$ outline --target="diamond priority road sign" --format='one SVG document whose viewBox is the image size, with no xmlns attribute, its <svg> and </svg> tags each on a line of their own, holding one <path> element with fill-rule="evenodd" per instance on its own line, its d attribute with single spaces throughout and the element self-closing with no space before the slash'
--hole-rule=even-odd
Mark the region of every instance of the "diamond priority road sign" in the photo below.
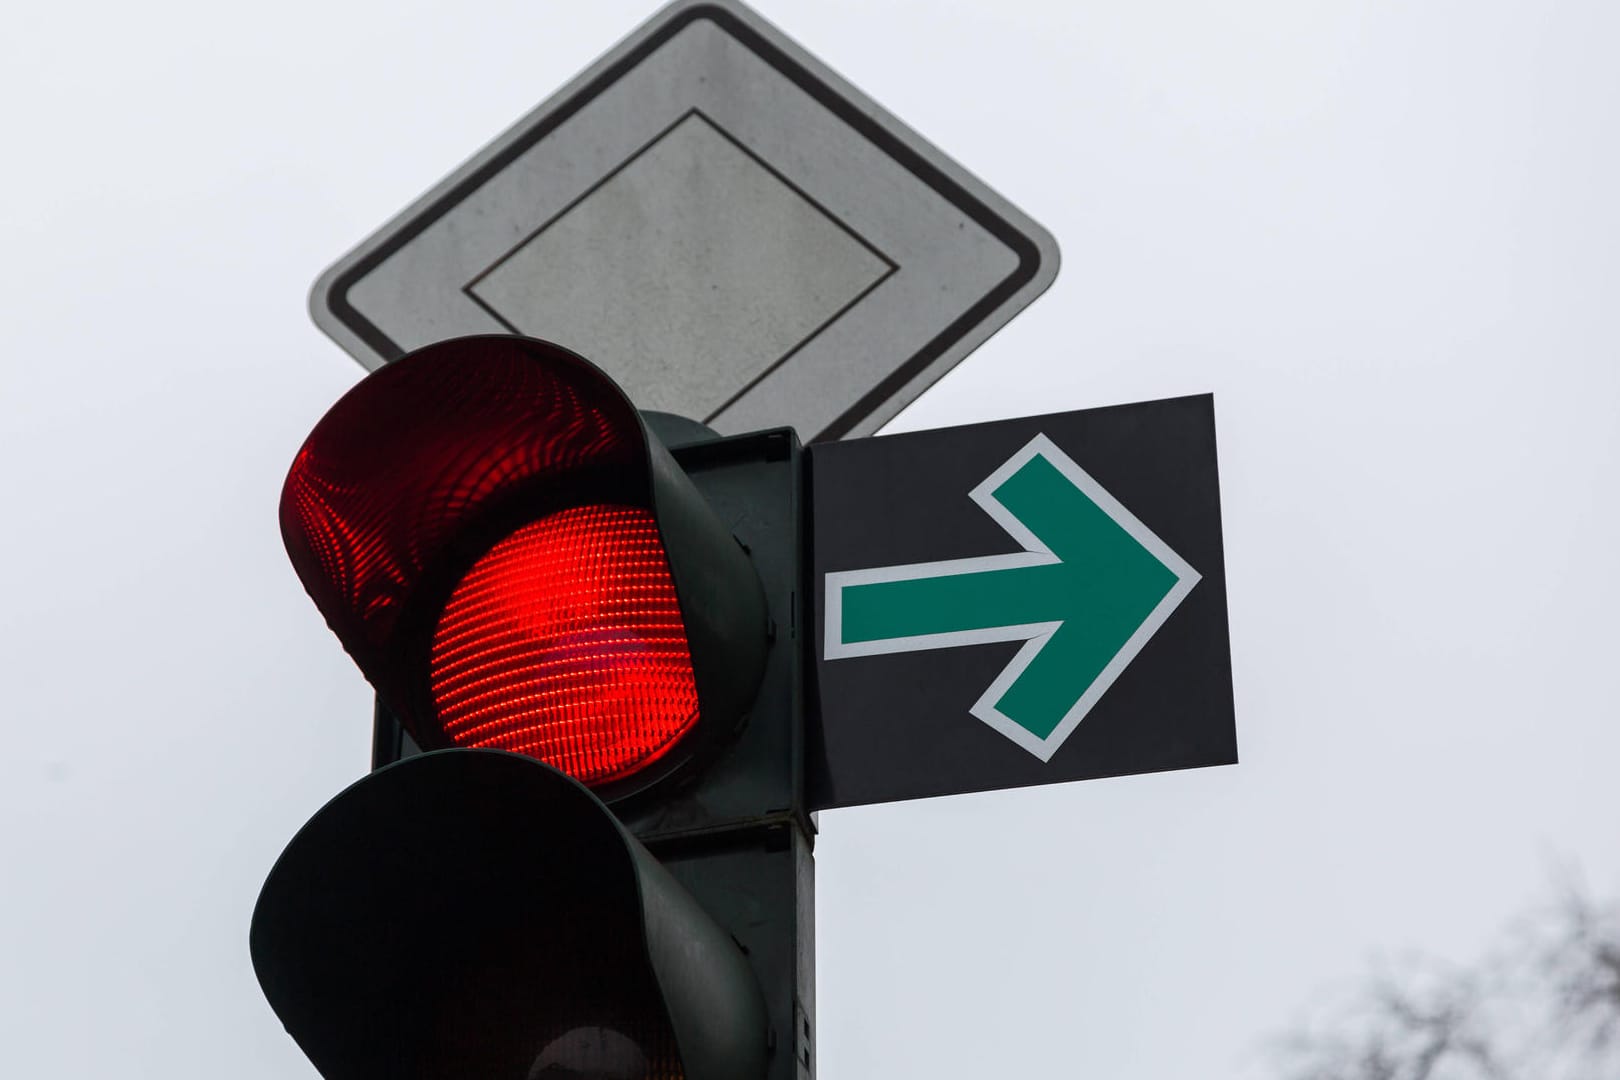
<svg viewBox="0 0 1620 1080">
<path fill-rule="evenodd" d="M 1058 269 L 1058 247 L 1045 230 L 746 7 L 731 0 L 680 0 L 666 8 L 329 269 L 316 284 L 310 302 L 316 323 L 369 369 L 417 347 L 463 334 L 517 332 L 557 342 L 603 366 L 640 407 L 691 416 L 726 434 L 791 425 L 808 441 L 870 434 L 1049 286 Z"/>
<path fill-rule="evenodd" d="M 815 566 L 819 604 L 818 721 L 811 732 L 810 803 L 818 808 L 1234 762 L 1236 757 L 1212 398 L 1201 396 L 811 447 Z"/>
</svg>

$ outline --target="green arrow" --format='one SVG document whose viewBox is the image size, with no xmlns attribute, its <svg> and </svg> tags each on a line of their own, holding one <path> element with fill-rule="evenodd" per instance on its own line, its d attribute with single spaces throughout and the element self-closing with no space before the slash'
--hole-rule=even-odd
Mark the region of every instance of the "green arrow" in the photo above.
<svg viewBox="0 0 1620 1080">
<path fill-rule="evenodd" d="M 1198 581 L 1200 575 L 1044 435 L 1039 435 L 974 489 L 969 496 L 1022 545 L 1022 552 L 826 574 L 825 659 L 1021 640 L 1027 643 L 969 711 L 1044 761 L 1053 754 Z"/>
</svg>

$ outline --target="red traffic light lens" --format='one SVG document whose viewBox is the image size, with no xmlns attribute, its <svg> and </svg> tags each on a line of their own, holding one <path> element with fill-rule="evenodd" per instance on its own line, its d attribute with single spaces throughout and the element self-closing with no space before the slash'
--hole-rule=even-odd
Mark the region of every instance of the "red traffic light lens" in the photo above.
<svg viewBox="0 0 1620 1080">
<path fill-rule="evenodd" d="M 454 745 L 510 750 L 539 758 L 592 787 L 625 778 L 666 754 L 698 721 L 698 698 L 688 642 L 656 520 L 648 510 L 631 506 L 589 505 L 569 508 L 520 527 L 481 555 L 452 591 L 432 637 L 430 666 L 431 691 L 441 732 Z"/>
<path fill-rule="evenodd" d="M 323 416 L 295 458 L 282 493 L 280 522 L 292 564 L 317 607 L 394 717 L 420 748 L 489 747 L 517 751 L 550 763 L 613 799 L 629 798 L 712 753 L 745 717 L 763 675 L 770 625 L 763 590 L 748 555 L 614 382 L 585 360 L 555 345 L 516 336 L 474 336 L 435 343 L 394 361 L 358 383 Z"/>
</svg>

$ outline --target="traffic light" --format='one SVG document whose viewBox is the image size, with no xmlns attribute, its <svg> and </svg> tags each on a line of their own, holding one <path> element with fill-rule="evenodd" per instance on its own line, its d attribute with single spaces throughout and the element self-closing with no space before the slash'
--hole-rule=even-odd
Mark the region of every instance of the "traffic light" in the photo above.
<svg viewBox="0 0 1620 1080">
<path fill-rule="evenodd" d="M 533 339 L 486 335 L 429 345 L 368 376 L 327 412 L 296 457 L 282 495 L 281 528 L 294 566 L 317 607 L 378 694 L 374 771 L 320 810 L 279 859 L 261 895 L 250 936 L 255 967 L 272 1008 L 324 1077 L 421 1077 L 783 1079 L 812 1075 L 813 982 L 811 825 L 803 801 L 803 524 L 799 446 L 788 429 L 720 439 L 693 422 L 639 414 L 607 376 L 571 352 Z"/>
<path fill-rule="evenodd" d="M 454 750 L 412 757 L 369 776 L 332 801 L 304 828 L 274 868 L 261 897 L 250 943 L 265 995 L 310 1058 L 327 1077 L 655 1078 L 764 1076 L 768 1037 L 763 1001 L 744 954 L 582 785 L 533 759 L 502 751 Z"/>
</svg>

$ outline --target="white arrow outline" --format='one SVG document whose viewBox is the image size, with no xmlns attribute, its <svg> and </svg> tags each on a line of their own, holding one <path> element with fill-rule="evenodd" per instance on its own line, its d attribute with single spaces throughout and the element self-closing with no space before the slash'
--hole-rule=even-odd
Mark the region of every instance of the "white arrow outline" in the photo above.
<svg viewBox="0 0 1620 1080">
<path fill-rule="evenodd" d="M 1026 550 L 1016 553 L 830 573 L 825 574 L 824 656 L 825 660 L 1009 641 L 1025 641 L 1022 648 L 968 711 L 1046 763 L 1201 578 L 1200 574 L 1042 433 L 1037 435 L 969 493 L 971 498 Z M 995 704 L 1062 624 L 1062 620 L 851 643 L 842 641 L 843 590 L 852 586 L 1054 564 L 1061 561 L 1038 537 L 995 498 L 994 491 L 1038 454 L 1045 459 L 1176 576 L 1176 582 L 1044 740 L 996 709 Z"/>
</svg>

